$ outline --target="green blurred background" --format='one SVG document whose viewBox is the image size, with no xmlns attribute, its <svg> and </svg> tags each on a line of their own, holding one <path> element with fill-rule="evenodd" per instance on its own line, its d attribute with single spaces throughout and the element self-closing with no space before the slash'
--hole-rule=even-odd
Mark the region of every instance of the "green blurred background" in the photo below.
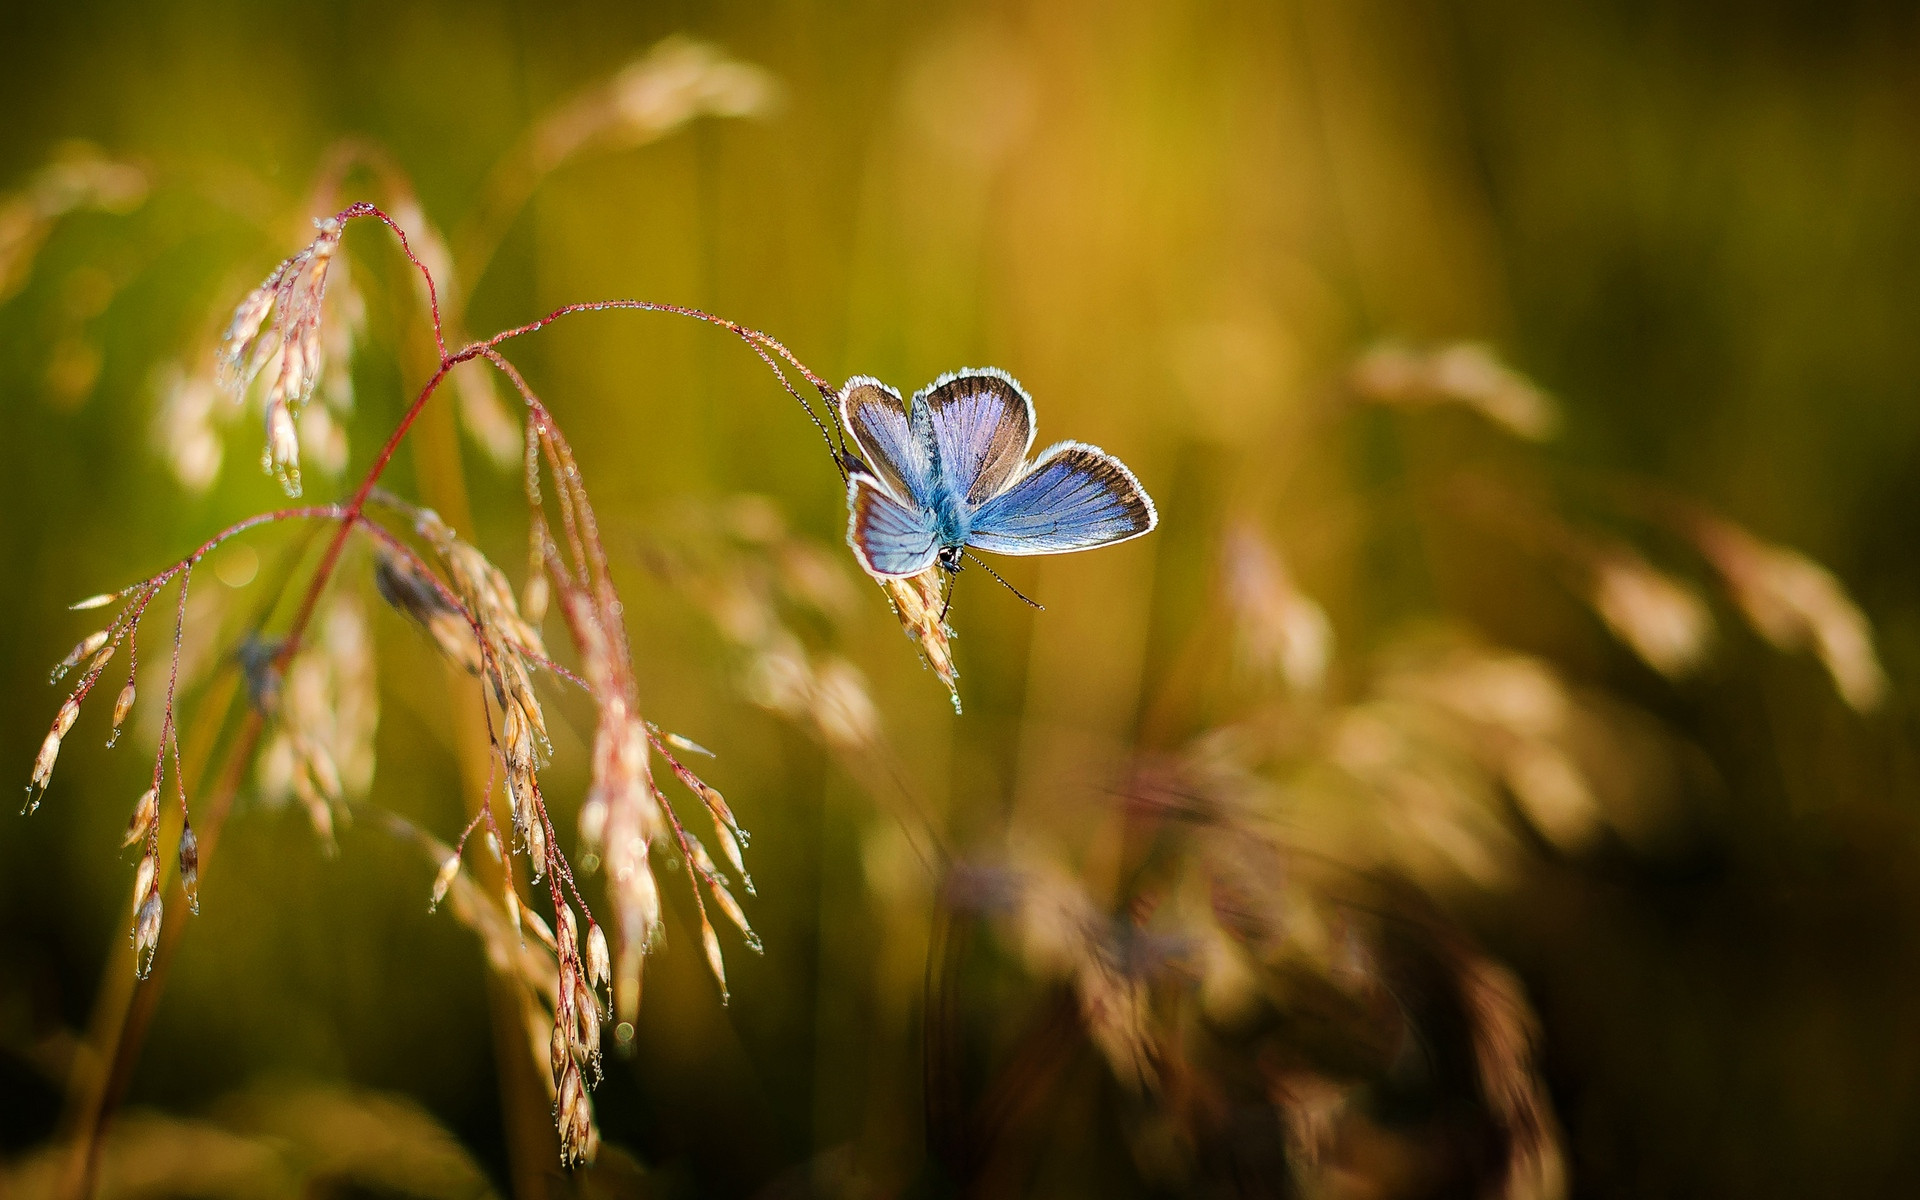
<svg viewBox="0 0 1920 1200">
<path fill-rule="evenodd" d="M 250 414 L 227 430 L 225 472 L 203 493 L 180 486 L 155 451 L 155 364 L 196 353 L 245 289 L 304 241 L 310 181 L 331 144 L 352 135 L 385 145 L 442 229 L 460 225 L 497 162 L 544 112 L 678 33 L 712 43 L 778 80 L 779 105 L 757 119 L 696 121 L 652 144 L 580 156 L 544 177 L 469 299 L 467 327 L 484 333 L 570 301 L 624 295 L 696 305 L 773 333 L 825 377 L 872 373 L 908 390 L 968 363 L 1004 366 L 1035 394 L 1042 442 L 1079 437 L 1124 457 L 1159 502 L 1162 530 L 1122 549 L 1006 567 L 1043 614 L 966 575 L 953 610 L 965 716 L 957 717 L 871 587 L 825 638 L 866 675 L 903 789 L 968 854 L 1067 847 L 1125 747 L 1168 752 L 1218 714 L 1204 702 L 1163 711 L 1209 608 L 1222 523 L 1248 515 L 1273 532 L 1355 663 L 1408 623 L 1441 614 L 1645 708 L 1702 748 L 1717 772 L 1684 846 L 1663 854 L 1542 855 L 1509 885 L 1453 905 L 1533 998 L 1576 1196 L 1907 1195 L 1920 1179 L 1920 763 L 1909 695 L 1920 670 L 1920 336 L 1920 23 L 1906 5 L 1851 4 L 1187 3 L 426 5 L 14 4 L 0 35 L 0 190 L 19 189 L 75 139 L 146 170 L 151 191 L 130 213 L 76 212 L 55 222 L 0 316 L 0 469 L 5 758 L 22 782 L 58 701 L 43 672 L 91 626 L 64 606 L 158 568 L 225 523 L 277 503 Z M 613 1060 L 598 1100 L 605 1139 L 641 1165 L 604 1186 L 661 1195 L 922 1194 L 918 1019 L 928 894 L 887 810 L 810 734 L 743 697 L 740 665 L 697 606 L 646 568 L 651 537 L 740 492 L 772 497 L 798 535 L 838 548 L 844 496 L 813 432 L 748 351 L 719 332 L 660 315 L 582 316 L 512 349 L 577 445 L 624 586 L 647 714 L 720 753 L 710 775 L 751 830 L 760 959 L 728 940 L 732 1004 L 721 1007 L 670 873 L 668 950 L 653 959 L 633 1057 Z M 361 820 L 324 856 L 302 814 L 241 801 L 167 984 L 128 1105 L 198 1119 L 245 1090 L 321 1083 L 406 1096 L 461 1142 L 498 1189 L 514 1187 L 479 949 L 465 929 L 425 910 L 432 864 Z M 1892 689 L 1879 712 L 1855 715 L 1811 663 L 1729 631 L 1704 673 L 1672 685 L 1622 651 L 1543 574 L 1444 529 L 1410 480 L 1440 462 L 1506 462 L 1519 452 L 1459 414 L 1346 413 L 1331 397 L 1354 357 L 1382 338 L 1485 341 L 1559 400 L 1563 430 L 1526 471 L 1651 478 L 1833 568 L 1873 623 Z M 57 1131 L 61 1050 L 85 1026 L 104 970 L 124 966 L 129 858 L 115 851 L 151 735 L 105 754 L 86 715 L 37 814 L 0 817 L 0 1158 L 23 1162 Z M 382 717 L 371 800 L 449 839 L 464 822 L 447 685 L 425 642 L 381 610 Z M 418 315 L 378 231 L 356 226 L 347 243 L 371 298 L 349 429 L 354 475 L 421 377 Z M 515 478 L 465 449 L 478 543 L 519 579 L 524 518 Z M 548 787 L 566 829 L 583 783 L 587 713 L 567 706 Z M 1078 1191 L 1123 1193 L 1118 1141 L 1075 1125 Z M 308 496 L 330 500 L 348 484 L 310 471 Z M 416 461 L 403 453 L 390 483 L 412 493 Z"/>
</svg>

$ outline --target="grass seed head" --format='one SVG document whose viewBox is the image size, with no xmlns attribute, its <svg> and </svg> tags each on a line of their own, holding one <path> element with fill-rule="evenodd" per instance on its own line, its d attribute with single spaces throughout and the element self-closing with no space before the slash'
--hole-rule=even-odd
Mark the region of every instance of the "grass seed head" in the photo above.
<svg viewBox="0 0 1920 1200">
<path fill-rule="evenodd" d="M 28 812 L 37 806 L 48 785 L 65 736 L 71 729 L 78 715 L 79 701 L 77 697 L 69 697 L 58 712 L 54 723 L 37 753 L 30 781 Z"/>
<path fill-rule="evenodd" d="M 134 680 L 130 677 L 117 696 L 113 711 L 111 730 L 108 743 L 110 747 L 117 739 L 120 731 L 136 700 L 136 690 Z"/>
<path fill-rule="evenodd" d="M 266 436 L 262 457 L 262 470 L 278 479 L 289 496 L 300 496 L 301 489 L 299 465 L 300 445 L 296 424 L 285 399 L 276 394 L 268 403 L 265 420 Z"/>
<path fill-rule="evenodd" d="M 157 819 L 159 791 L 158 787 L 151 787 L 139 797 L 128 824 L 122 844 L 123 848 L 129 847 L 147 838 Z"/>
<path fill-rule="evenodd" d="M 157 889 L 139 906 L 132 933 L 136 957 L 136 975 L 143 980 L 150 973 L 158 945 L 164 907 Z"/>
<path fill-rule="evenodd" d="M 99 630 L 79 642 L 51 671 L 50 682 L 57 683 L 78 663 L 99 651 L 109 641 L 109 631 Z"/>
<path fill-rule="evenodd" d="M 729 995 L 727 986 L 723 954 L 716 934 L 709 919 L 702 912 L 701 917 L 701 934 L 703 948 L 708 965 L 719 987 L 722 1004 L 728 1003 Z"/>
<path fill-rule="evenodd" d="M 1888 683 L 1865 615 L 1830 571 L 1806 556 L 1785 547 L 1766 543 L 1729 522 L 1701 517 L 1690 530 L 1703 553 L 1721 575 L 1733 599 L 1756 632 L 1783 653 L 1810 648 L 1826 668 L 1843 700 L 1857 711 L 1872 711 L 1884 700 Z"/>
<path fill-rule="evenodd" d="M 914 640 L 924 661 L 947 688 L 958 713 L 960 706 L 957 669 L 953 661 L 951 643 L 953 633 L 943 620 L 945 606 L 939 569 L 936 565 L 916 576 L 905 578 L 886 578 L 879 581 L 907 635 Z"/>
<path fill-rule="evenodd" d="M 1671 679 L 1690 674 L 1703 661 L 1713 633 L 1713 621 L 1705 604 L 1691 588 L 1651 566 L 1634 554 L 1609 555 L 1595 566 L 1591 602 L 1607 626 L 1647 664 Z"/>
<path fill-rule="evenodd" d="M 133 892 L 136 913 L 149 894 L 156 890 L 158 867 L 158 857 L 150 850 L 142 856 L 137 866 Z"/>
<path fill-rule="evenodd" d="M 436 909 L 446 896 L 461 868 L 461 859 L 458 853 L 451 853 L 442 861 L 433 885 L 429 908 L 430 912 Z"/>
<path fill-rule="evenodd" d="M 586 962 L 588 977 L 594 987 L 605 987 L 610 980 L 611 972 L 608 944 L 604 932 L 599 924 L 590 920 L 587 939 Z"/>
<path fill-rule="evenodd" d="M 181 881 L 190 911 L 197 915 L 199 911 L 198 897 L 199 857 L 198 842 L 190 824 L 183 822 L 178 848 L 178 857 Z"/>
<path fill-rule="evenodd" d="M 1472 410 L 1516 436 L 1536 442 L 1551 438 L 1559 425 L 1559 414 L 1552 399 L 1520 373 L 1501 362 L 1486 345 L 1465 341 L 1422 352 L 1392 343 L 1376 348 L 1361 359 L 1349 379 L 1354 392 L 1361 400 L 1403 407 L 1427 407 L 1450 402 Z"/>
</svg>

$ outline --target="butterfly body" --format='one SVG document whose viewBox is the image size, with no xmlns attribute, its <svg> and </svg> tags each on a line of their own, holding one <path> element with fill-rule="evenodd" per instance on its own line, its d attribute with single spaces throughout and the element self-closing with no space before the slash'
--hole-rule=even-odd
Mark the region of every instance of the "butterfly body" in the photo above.
<svg viewBox="0 0 1920 1200">
<path fill-rule="evenodd" d="M 1080 442 L 1058 442 L 1029 462 L 1035 422 L 1032 401 L 1011 377 L 992 368 L 945 375 L 905 403 L 897 392 L 878 381 L 860 376 L 848 381 L 838 397 L 841 420 L 859 453 L 849 472 L 849 543 L 864 568 L 879 578 L 916 576 L 936 564 L 955 572 L 969 548 L 1016 555 L 1068 552 L 1121 542 L 1149 531 L 1158 523 L 1153 504 L 1130 471 L 1115 458 Z"/>
</svg>

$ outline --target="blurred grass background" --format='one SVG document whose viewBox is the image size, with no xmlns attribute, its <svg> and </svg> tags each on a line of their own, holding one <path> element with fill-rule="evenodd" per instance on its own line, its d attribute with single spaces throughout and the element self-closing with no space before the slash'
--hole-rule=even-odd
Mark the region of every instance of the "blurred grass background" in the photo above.
<svg viewBox="0 0 1920 1200">
<path fill-rule="evenodd" d="M 19 186 L 74 138 L 147 167 L 154 188 L 138 211 L 62 219 L 0 312 L 0 477 L 5 758 L 23 780 L 58 697 L 38 681 L 88 626 L 64 605 L 155 569 L 227 522 L 277 503 L 248 418 L 231 430 L 220 483 L 199 495 L 177 485 L 153 451 L 154 365 L 209 334 L 241 292 L 305 239 L 300 206 L 327 147 L 351 134 L 386 145 L 443 229 L 469 212 L 491 166 L 539 114 L 675 33 L 706 39 L 777 78 L 783 103 L 765 120 L 698 122 L 652 146 L 570 162 L 543 182 L 470 297 L 468 327 L 484 333 L 569 301 L 624 295 L 696 305 L 771 332 L 829 379 L 872 373 L 906 390 L 968 363 L 1004 366 L 1037 397 L 1041 440 L 1093 440 L 1132 465 L 1164 514 L 1158 534 L 1100 554 L 1006 564 L 1043 614 L 966 575 L 953 611 L 966 716 L 958 718 L 868 587 L 838 646 L 866 674 L 908 789 L 964 849 L 1082 848 L 1076 833 L 1122 748 L 1168 749 L 1206 723 L 1205 706 L 1150 722 L 1208 608 L 1221 525 L 1249 513 L 1273 532 L 1355 660 L 1413 620 L 1442 613 L 1646 707 L 1707 751 L 1721 781 L 1684 848 L 1661 855 L 1544 856 L 1509 889 L 1461 902 L 1468 924 L 1521 976 L 1539 1012 L 1576 1195 L 1904 1195 L 1920 1175 L 1920 854 L 1911 688 L 1920 665 L 1919 286 L 1920 23 L 1901 5 L 1854 4 L 1044 3 L 1024 4 L 16 5 L 0 49 L 0 190 Z M 720 752 L 711 774 L 750 829 L 763 959 L 729 948 L 733 1003 L 722 1009 L 682 912 L 652 965 L 632 1060 L 614 1060 L 598 1099 L 606 1138 L 646 1167 L 636 1186 L 664 1196 L 899 1187 L 920 1154 L 918 1019 L 927 888 L 884 811 L 810 738 L 740 698 L 735 665 L 699 611 L 644 570 L 647 531 L 742 491 L 774 497 L 798 532 L 837 548 L 844 498 L 811 430 L 742 346 L 671 317 L 611 314 L 565 323 L 513 349 L 576 443 L 623 579 L 648 715 Z M 263 1080 L 316 1081 L 408 1096 L 509 1186 L 479 955 L 471 935 L 424 906 L 432 868 L 363 821 L 327 860 L 298 812 L 246 808 L 236 817 L 166 991 L 128 1103 L 192 1116 Z M 1329 429 L 1327 400 L 1356 354 L 1381 338 L 1485 340 L 1559 399 L 1564 421 L 1539 470 L 1648 476 L 1832 567 L 1874 622 L 1893 692 L 1877 714 L 1847 710 L 1809 659 L 1767 654 L 1732 633 L 1702 677 L 1671 686 L 1608 641 L 1589 617 L 1498 549 L 1441 531 L 1413 479 L 1511 452 L 1464 417 L 1363 412 Z M 25 1156 L 55 1131 L 61 1032 L 83 1029 L 105 962 L 122 948 L 128 863 L 115 852 L 143 752 L 99 753 L 85 717 L 38 814 L 0 818 L 0 1156 Z M 447 837 L 464 822 L 444 685 L 426 645 L 381 611 L 383 713 L 372 799 Z M 354 471 L 418 382 L 419 356 L 390 287 L 355 366 Z M 514 479 L 466 452 L 479 543 L 518 577 L 523 516 Z M 1125 1153 L 1080 1127 L 1056 1135 L 1087 1194 L 1116 1194 Z M 583 710 L 559 737 L 549 787 L 567 812 L 584 783 Z M 359 228 L 347 239 L 365 278 L 396 280 L 388 250 Z"/>
</svg>

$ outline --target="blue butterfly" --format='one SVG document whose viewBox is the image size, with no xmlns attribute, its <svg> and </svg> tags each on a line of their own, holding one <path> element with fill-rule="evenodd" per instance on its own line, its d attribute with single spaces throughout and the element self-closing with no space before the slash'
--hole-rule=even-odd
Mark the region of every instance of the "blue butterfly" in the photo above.
<svg viewBox="0 0 1920 1200">
<path fill-rule="evenodd" d="M 849 543 L 863 568 L 876 577 L 910 577 L 936 564 L 953 573 L 968 548 L 1014 555 L 1058 553 L 1109 545 L 1142 535 L 1158 524 L 1154 505 L 1128 468 L 1096 447 L 1071 441 L 1054 444 L 1028 463 L 1035 427 L 1034 405 L 1025 391 L 1007 373 L 989 367 L 945 374 L 905 404 L 897 391 L 870 377 L 850 378 L 837 397 L 840 420 L 858 448 L 859 460 L 848 464 Z"/>
</svg>

